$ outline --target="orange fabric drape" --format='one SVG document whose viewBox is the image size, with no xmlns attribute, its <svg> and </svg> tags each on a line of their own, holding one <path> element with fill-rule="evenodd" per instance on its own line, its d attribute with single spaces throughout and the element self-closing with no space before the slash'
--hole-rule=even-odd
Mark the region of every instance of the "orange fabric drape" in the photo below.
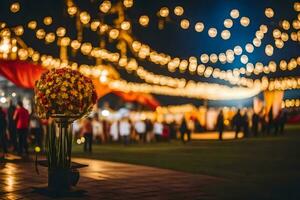
<svg viewBox="0 0 300 200">
<path fill-rule="evenodd" d="M 33 89 L 36 81 L 40 78 L 41 74 L 47 70 L 38 65 L 23 61 L 15 60 L 16 61 L 4 60 L 0 60 L 0 75 L 3 75 L 7 79 L 12 82 L 16 85 L 23 88 Z M 92 79 L 95 86 L 98 97 L 99 99 L 109 93 L 113 93 L 119 96 L 126 101 L 133 102 L 137 102 L 143 105 L 145 105 L 153 109 L 160 105 L 158 101 L 150 94 L 138 93 L 127 93 L 120 91 L 116 90 L 112 90 L 106 85 L 101 84 L 98 79 Z"/>
<path fill-rule="evenodd" d="M 281 109 L 282 102 L 284 94 L 284 92 L 282 91 L 265 91 L 264 93 L 265 109 L 265 113 L 269 113 L 269 112 L 272 107 L 273 117 L 276 118 L 279 113 Z"/>
</svg>

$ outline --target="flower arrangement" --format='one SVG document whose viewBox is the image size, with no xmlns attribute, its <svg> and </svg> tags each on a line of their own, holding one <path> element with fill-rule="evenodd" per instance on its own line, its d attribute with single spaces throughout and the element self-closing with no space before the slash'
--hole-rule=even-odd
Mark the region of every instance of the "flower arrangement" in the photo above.
<svg viewBox="0 0 300 200">
<path fill-rule="evenodd" d="M 56 191 L 65 190 L 69 190 L 72 180 L 71 156 L 72 148 L 72 133 L 71 129 L 73 121 L 87 114 L 92 108 L 95 103 L 97 98 L 94 86 L 91 80 L 83 75 L 79 72 L 68 68 L 64 68 L 60 69 L 53 69 L 43 74 L 36 83 L 35 92 L 35 100 L 36 112 L 40 118 L 50 118 L 54 120 L 49 127 L 46 136 L 47 140 L 46 150 L 48 173 L 48 187 Z"/>
<path fill-rule="evenodd" d="M 53 115 L 64 115 L 68 116 L 77 115 L 83 115 L 90 111 L 95 103 L 97 98 L 94 86 L 91 80 L 83 75 L 79 72 L 68 68 L 63 68 L 61 69 L 53 69 L 43 74 L 40 79 L 36 83 L 35 92 L 35 96 L 36 112 L 40 118 L 47 118 Z"/>
</svg>

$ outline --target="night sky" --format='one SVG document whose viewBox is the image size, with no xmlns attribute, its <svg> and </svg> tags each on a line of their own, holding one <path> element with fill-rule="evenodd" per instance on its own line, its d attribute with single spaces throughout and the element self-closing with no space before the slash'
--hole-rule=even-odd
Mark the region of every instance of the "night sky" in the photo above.
<svg viewBox="0 0 300 200">
<path fill-rule="evenodd" d="M 127 11 L 127 17 L 132 23 L 132 32 L 136 39 L 149 45 L 159 52 L 167 53 L 173 57 L 178 57 L 187 59 L 191 56 L 196 56 L 199 60 L 199 56 L 203 53 L 209 54 L 214 53 L 218 54 L 238 45 L 244 48 L 245 44 L 252 42 L 256 32 L 261 24 L 267 25 L 269 30 L 263 39 L 260 47 L 255 49 L 252 54 L 246 53 L 251 63 L 261 62 L 266 64 L 271 60 L 275 60 L 278 64 L 281 59 L 288 59 L 299 56 L 300 44 L 290 40 L 286 42 L 284 48 L 278 50 L 274 45 L 274 40 L 272 36 L 272 30 L 279 27 L 280 21 L 284 19 L 291 21 L 297 17 L 297 13 L 293 9 L 293 0 L 287 0 L 191 0 L 187 1 L 173 0 L 136 0 L 133 7 Z M 21 25 L 26 25 L 28 21 L 35 19 L 42 25 L 43 17 L 49 16 L 53 16 L 54 25 L 48 26 L 42 26 L 47 31 L 55 31 L 56 28 L 61 25 L 73 30 L 75 26 L 75 20 L 68 17 L 66 13 L 66 7 L 64 1 L 52 0 L 24 0 L 20 1 L 21 9 L 19 13 L 15 14 L 10 13 L 9 9 L 9 5 L 16 1 L 4 0 L 0 2 L 0 21 L 6 21 L 10 26 Z M 188 72 L 182 73 L 169 73 L 166 68 L 143 61 L 138 62 L 149 71 L 160 74 L 176 77 L 183 77 L 187 79 L 198 81 L 215 82 L 225 84 L 229 83 L 214 79 L 201 78 L 197 75 L 192 75 Z M 230 18 L 230 11 L 233 9 L 238 9 L 240 13 L 240 17 L 245 16 L 250 18 L 250 25 L 247 27 L 240 26 L 239 19 L 234 20 L 234 26 L 230 29 L 231 37 L 229 40 L 223 40 L 220 36 L 220 32 L 225 29 L 223 23 L 225 19 Z M 23 39 L 36 49 L 43 53 L 51 54 L 55 57 L 59 56 L 58 50 L 55 44 L 46 45 L 35 37 L 35 32 L 26 28 Z M 103 1 L 97 0 L 78 0 L 74 2 L 83 10 L 87 10 L 92 14 L 92 18 L 100 17 L 98 14 L 98 6 Z M 156 96 L 164 104 L 171 104 L 192 103 L 200 105 L 204 102 L 199 100 L 164 96 Z M 170 20 L 167 21 L 163 30 L 158 29 L 158 19 L 156 14 L 163 5 L 170 9 Z M 236 56 L 234 63 L 224 65 L 219 62 L 211 65 L 225 70 L 244 66 L 240 61 L 240 56 Z M 92 42 L 96 46 L 99 42 L 99 38 L 87 28 L 84 32 L 84 41 Z M 279 70 L 274 74 L 267 76 L 271 77 L 294 76 L 299 76 L 300 72 L 299 68 L 291 72 L 283 72 Z M 117 68 L 123 78 L 129 81 L 140 82 L 144 82 L 133 74 L 129 74 L 124 70 Z M 150 20 L 149 26 L 145 28 L 138 24 L 138 17 L 145 14 L 149 16 Z M 78 55 L 73 59 L 80 63 L 95 64 L 95 60 Z M 265 55 L 264 50 L 266 44 L 271 44 L 275 47 L 273 56 L 269 57 Z M 179 17 L 173 14 L 174 7 L 179 5 L 184 7 L 185 11 L 184 15 Z M 184 18 L 190 19 L 190 28 L 186 30 L 180 28 L 180 20 Z M 205 28 L 203 32 L 199 33 L 194 30 L 194 24 L 199 21 L 205 23 Z M 209 27 L 216 27 L 219 35 L 215 38 L 210 38 L 207 33 Z M 265 16 L 264 13 L 266 7 L 271 7 L 275 13 L 274 18 L 270 19 Z M 285 97 L 288 98 L 296 98 L 300 96 L 300 91 L 287 91 Z M 236 104 L 236 102 L 211 102 L 210 100 L 209 105 L 227 105 Z M 239 105 L 251 105 L 251 99 L 247 99 L 238 102 Z M 112 21 L 115 16 L 105 16 L 107 22 Z M 70 31 L 71 38 L 76 38 L 76 31 Z M 111 44 L 107 46 L 113 51 L 115 44 Z M 253 76 L 253 78 L 258 78 L 262 76 Z"/>
</svg>

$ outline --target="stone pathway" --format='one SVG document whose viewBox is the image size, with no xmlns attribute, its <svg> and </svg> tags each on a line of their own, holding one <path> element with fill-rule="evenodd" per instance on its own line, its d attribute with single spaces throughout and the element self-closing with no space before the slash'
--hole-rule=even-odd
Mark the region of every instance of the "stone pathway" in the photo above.
<svg viewBox="0 0 300 200">
<path fill-rule="evenodd" d="M 214 197 L 204 193 L 201 188 L 209 184 L 213 184 L 221 180 L 213 177 L 192 174 L 175 171 L 143 166 L 111 162 L 86 159 L 73 159 L 73 161 L 84 164 L 88 164 L 89 166 L 80 170 L 81 177 L 76 189 L 85 191 L 84 196 L 68 198 L 59 198 L 62 199 L 103 199 L 107 200 L 112 199 L 124 199 L 128 200 L 143 199 L 143 200 L 152 199 L 158 200 L 163 199 L 214 199 Z M 47 182 L 47 169 L 39 166 L 40 175 L 36 174 L 35 167 L 33 162 L 25 161 L 10 156 L 8 160 L 4 163 L 0 163 L 0 200 L 15 199 L 54 199 L 35 192 L 34 187 L 45 187 Z"/>
</svg>

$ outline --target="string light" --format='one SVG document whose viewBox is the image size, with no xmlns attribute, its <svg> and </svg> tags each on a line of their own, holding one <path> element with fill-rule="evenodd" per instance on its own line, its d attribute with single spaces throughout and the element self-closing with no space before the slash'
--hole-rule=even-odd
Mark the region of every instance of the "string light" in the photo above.
<svg viewBox="0 0 300 200">
<path fill-rule="evenodd" d="M 182 19 L 180 24 L 183 29 L 188 29 L 190 24 L 188 20 L 187 19 L 183 19 L 183 21 Z"/>
<path fill-rule="evenodd" d="M 182 16 L 184 14 L 184 10 L 183 7 L 179 6 L 176 6 L 174 9 L 174 14 L 178 16 Z"/>
<path fill-rule="evenodd" d="M 224 27 L 229 28 L 231 28 L 233 25 L 233 21 L 230 19 L 225 19 L 224 22 Z"/>
<path fill-rule="evenodd" d="M 271 18 L 274 16 L 274 12 L 272 8 L 267 8 L 266 7 L 265 12 L 266 17 Z"/>
<path fill-rule="evenodd" d="M 85 11 L 84 11 L 80 13 L 80 21 L 84 24 L 88 24 L 91 18 L 89 14 L 90 13 L 88 13 Z"/>
<path fill-rule="evenodd" d="M 245 49 L 248 53 L 252 53 L 254 50 L 254 46 L 252 44 L 248 43 L 247 45 L 246 43 Z"/>
<path fill-rule="evenodd" d="M 245 27 L 249 26 L 250 22 L 250 19 L 247 17 L 242 17 L 240 20 L 241 25 Z"/>
<path fill-rule="evenodd" d="M 129 21 L 123 21 L 121 24 L 121 29 L 125 30 L 129 30 L 131 26 Z"/>
<path fill-rule="evenodd" d="M 217 29 L 215 28 L 210 28 L 208 31 L 208 35 L 212 38 L 216 37 L 217 35 Z"/>
<path fill-rule="evenodd" d="M 106 13 L 111 9 L 111 2 L 107 0 L 104 1 L 100 4 L 99 9 L 101 12 Z"/>
<path fill-rule="evenodd" d="M 198 32 L 202 32 L 204 29 L 204 24 L 201 22 L 197 22 L 195 25 L 195 30 Z"/>
<path fill-rule="evenodd" d="M 139 19 L 139 23 L 143 26 L 147 26 L 149 23 L 149 17 L 145 15 L 142 15 Z"/>
<path fill-rule="evenodd" d="M 159 12 L 159 15 L 162 17 L 167 17 L 169 14 L 169 9 L 166 7 L 162 7 Z"/>
<path fill-rule="evenodd" d="M 239 16 L 239 11 L 237 9 L 233 9 L 230 13 L 230 15 L 233 19 L 237 19 Z"/>
<path fill-rule="evenodd" d="M 16 3 L 13 3 L 10 7 L 11 12 L 16 13 L 20 10 L 20 5 L 17 1 Z"/>
<path fill-rule="evenodd" d="M 133 4 L 133 0 L 124 0 L 123 3 L 123 5 L 127 8 L 131 8 L 132 7 L 134 3 Z"/>
<path fill-rule="evenodd" d="M 274 49 L 272 45 L 268 44 L 267 46 L 266 44 L 265 51 L 266 55 L 268 56 L 272 56 L 273 55 L 273 51 Z"/>
<path fill-rule="evenodd" d="M 50 24 L 51 26 L 53 19 L 52 21 L 52 17 L 48 17 L 50 16 L 46 17 L 45 17 L 43 21 L 45 25 L 49 26 Z"/>
<path fill-rule="evenodd" d="M 231 37 L 231 35 L 230 31 L 226 30 L 223 30 L 221 33 L 221 35 L 222 39 L 227 40 Z"/>
</svg>

